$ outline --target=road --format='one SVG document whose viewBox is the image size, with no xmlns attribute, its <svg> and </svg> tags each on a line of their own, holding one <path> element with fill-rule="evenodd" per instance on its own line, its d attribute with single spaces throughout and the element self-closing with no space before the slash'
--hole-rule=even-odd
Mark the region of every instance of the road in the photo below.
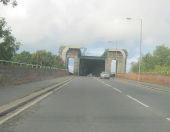
<svg viewBox="0 0 170 132">
<path fill-rule="evenodd" d="M 40 102 L 21 113 L 4 124 L 0 125 L 0 132 L 161 132 L 170 132 L 170 94 L 154 90 L 150 90 L 146 88 L 124 82 L 125 81 L 111 80 L 102 80 L 97 78 L 89 77 L 76 77 L 70 84 L 55 92 Z"/>
<path fill-rule="evenodd" d="M 29 83 L 18 85 L 7 86 L 5 87 L 0 88 L 0 106 L 1 106 L 10 102 L 19 98 L 21 98 L 33 92 L 56 84 L 67 79 L 71 78 L 70 76 L 68 77 L 63 77 L 51 79 L 47 80 L 37 81 Z"/>
</svg>

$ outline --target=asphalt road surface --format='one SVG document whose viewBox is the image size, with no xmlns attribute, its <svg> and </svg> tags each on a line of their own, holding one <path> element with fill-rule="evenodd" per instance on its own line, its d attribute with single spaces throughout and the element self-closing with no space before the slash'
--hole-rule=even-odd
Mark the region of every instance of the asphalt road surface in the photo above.
<svg viewBox="0 0 170 132">
<path fill-rule="evenodd" d="M 0 132 L 170 132 L 170 94 L 153 90 L 151 90 L 135 85 L 115 80 L 103 80 L 91 77 L 77 77 L 68 85 L 57 91 L 43 100 L 20 114 L 19 115 L 0 126 Z"/>
<path fill-rule="evenodd" d="M 3 87 L 0 88 L 0 106 L 4 105 L 10 102 L 19 98 L 21 98 L 35 91 L 37 91 L 43 88 L 45 88 L 56 84 L 60 82 L 68 79 L 72 77 L 69 76 L 67 77 L 63 77 L 57 78 L 46 80 L 38 81 L 24 84 L 13 86 L 15 85 Z"/>
</svg>

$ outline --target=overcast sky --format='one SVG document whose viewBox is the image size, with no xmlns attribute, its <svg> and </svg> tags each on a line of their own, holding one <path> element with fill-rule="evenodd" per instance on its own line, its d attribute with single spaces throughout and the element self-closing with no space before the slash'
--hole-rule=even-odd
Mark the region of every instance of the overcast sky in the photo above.
<svg viewBox="0 0 170 132">
<path fill-rule="evenodd" d="M 64 45 L 77 45 L 88 48 L 87 53 L 97 55 L 101 54 L 104 49 L 107 48 L 116 47 L 116 41 L 117 43 L 117 47 L 127 49 L 129 53 L 128 60 L 128 70 L 131 62 L 136 61 L 139 54 L 139 42 L 140 24 L 138 19 L 141 18 L 143 19 L 143 38 L 142 51 L 144 55 L 144 53 L 153 51 L 156 45 L 164 44 L 170 47 L 170 0 L 18 0 L 18 6 L 14 8 L 10 6 L 4 6 L 0 5 L 0 16 L 5 17 L 9 25 L 12 29 L 12 31 L 17 40 L 21 41 L 23 45 L 21 46 L 20 51 L 27 50 L 32 52 L 40 49 L 44 49 L 57 53 L 59 46 Z M 129 21 L 124 18 L 128 17 L 135 18 Z M 108 41 L 113 41 L 113 43 L 108 43 Z"/>
</svg>

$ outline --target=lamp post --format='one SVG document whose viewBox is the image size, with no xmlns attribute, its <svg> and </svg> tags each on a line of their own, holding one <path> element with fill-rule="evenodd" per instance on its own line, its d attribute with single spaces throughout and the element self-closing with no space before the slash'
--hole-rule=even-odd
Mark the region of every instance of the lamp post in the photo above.
<svg viewBox="0 0 170 132">
<path fill-rule="evenodd" d="M 143 35 L 142 37 L 143 25 L 143 20 L 142 19 L 130 18 L 125 18 L 128 20 L 136 20 L 140 21 L 140 38 L 139 51 L 140 49 L 139 53 L 140 51 L 139 55 L 140 53 L 139 61 L 138 74 L 138 81 L 142 80 L 141 79 L 141 63 L 142 49 L 142 41 Z"/>
</svg>

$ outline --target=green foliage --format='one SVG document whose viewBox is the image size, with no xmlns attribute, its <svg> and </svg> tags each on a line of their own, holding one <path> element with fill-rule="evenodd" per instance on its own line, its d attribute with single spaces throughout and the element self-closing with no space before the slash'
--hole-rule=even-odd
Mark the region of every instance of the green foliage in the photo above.
<svg viewBox="0 0 170 132">
<path fill-rule="evenodd" d="M 153 54 L 148 53 L 142 57 L 141 62 L 141 72 L 148 72 L 162 74 L 170 74 L 170 48 L 167 47 L 163 45 L 159 45 L 161 46 L 157 46 L 155 50 L 154 49 Z M 139 61 L 136 63 L 132 64 L 132 66 L 131 71 L 134 72 L 138 72 Z"/>
<path fill-rule="evenodd" d="M 24 63 L 28 63 L 28 64 L 32 62 L 31 58 L 32 60 L 31 56 L 32 57 L 31 53 L 27 52 L 28 51 L 24 51 L 19 54 L 16 54 L 12 59 L 12 61 L 17 62 Z"/>
<path fill-rule="evenodd" d="M 156 63 L 155 61 L 156 65 L 165 66 L 170 66 L 170 48 L 163 46 L 165 45 L 159 45 L 161 46 L 157 46 L 155 52 L 154 50 L 153 55 L 155 57 Z"/>
<path fill-rule="evenodd" d="M 156 57 L 154 57 L 149 53 L 148 53 L 142 57 L 141 62 L 141 70 L 144 71 L 149 71 L 153 69 L 155 64 L 155 60 L 156 62 L 155 58 Z"/>
<path fill-rule="evenodd" d="M 17 6 L 17 1 L 15 0 L 0 0 L 0 4 L 1 3 L 4 5 L 12 4 L 13 7 Z"/>
<path fill-rule="evenodd" d="M 64 63 L 63 62 L 60 58 L 60 57 L 57 56 L 52 54 L 51 52 L 48 52 L 44 50 L 40 50 L 32 54 L 32 64 L 37 64 L 45 66 L 55 66 L 61 68 L 65 67 L 64 66 Z"/>
<path fill-rule="evenodd" d="M 16 39 L 11 33 L 11 29 L 8 27 L 6 22 L 4 18 L 0 18 L 0 60 L 11 60 L 17 62 L 23 63 L 27 63 L 36 64 L 44 66 L 50 66 L 54 67 L 63 68 L 65 67 L 63 62 L 59 56 L 54 55 L 50 52 L 48 52 L 44 50 L 40 50 L 32 54 L 26 51 L 21 52 L 20 54 L 16 54 L 16 52 L 19 48 L 20 44 L 20 42 L 16 41 Z M 0 0 L 0 3 L 2 3 L 5 5 L 7 5 L 12 2 L 13 6 L 15 6 L 17 5 L 16 0 Z"/>
<path fill-rule="evenodd" d="M 166 74 L 170 74 L 170 65 L 169 67 L 165 66 L 156 65 L 152 71 L 153 73 Z"/>
<path fill-rule="evenodd" d="M 133 63 L 131 69 L 132 72 L 138 72 L 139 64 L 140 63 Z"/>
<path fill-rule="evenodd" d="M 45 50 L 41 50 L 39 51 L 38 51 L 32 54 L 32 64 L 37 64 L 47 66 L 51 66 L 52 64 L 52 58 L 53 60 L 52 55 L 50 52 L 46 52 Z"/>
<path fill-rule="evenodd" d="M 8 26 L 7 28 L 7 24 L 4 18 L 2 19 L 0 19 L 0 59 L 3 60 L 9 60 L 14 56 L 16 52 L 19 48 L 20 44 L 17 40 L 16 42 L 16 38 L 11 34 L 11 30 Z"/>
<path fill-rule="evenodd" d="M 24 51 L 19 54 L 16 54 L 13 58 L 12 60 L 17 62 L 26 63 L 36 64 L 44 66 L 49 66 L 61 68 L 64 68 L 64 64 L 60 57 L 52 54 L 51 52 L 48 52 L 44 50 L 39 50 L 32 54 L 28 52 Z"/>
</svg>

